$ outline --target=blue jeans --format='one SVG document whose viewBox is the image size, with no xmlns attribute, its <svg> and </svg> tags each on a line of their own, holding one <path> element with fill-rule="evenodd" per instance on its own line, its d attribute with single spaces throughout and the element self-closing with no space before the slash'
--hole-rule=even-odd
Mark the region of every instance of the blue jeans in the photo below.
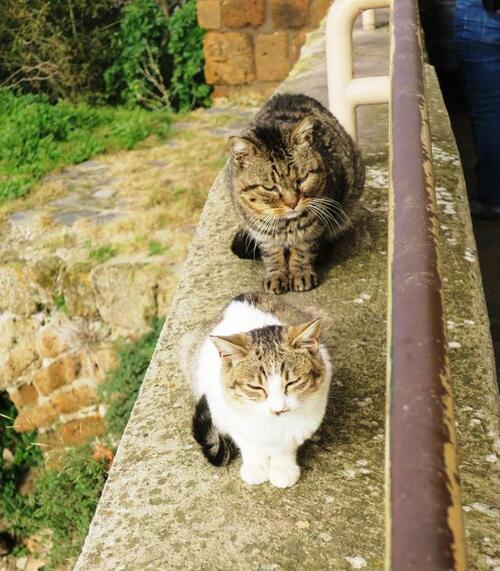
<svg viewBox="0 0 500 571">
<path fill-rule="evenodd" d="M 462 76 L 472 120 L 477 157 L 478 199 L 486 205 L 500 207 L 500 16 L 486 11 L 482 6 L 481 0 L 458 0 L 455 24 L 455 40 L 456 54 Z"/>
</svg>

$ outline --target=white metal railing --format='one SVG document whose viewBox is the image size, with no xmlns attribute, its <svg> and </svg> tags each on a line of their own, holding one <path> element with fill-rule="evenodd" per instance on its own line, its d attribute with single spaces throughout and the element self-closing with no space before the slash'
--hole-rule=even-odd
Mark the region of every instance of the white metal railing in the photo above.
<svg viewBox="0 0 500 571">
<path fill-rule="evenodd" d="M 354 139 L 357 140 L 356 108 L 361 105 L 384 103 L 389 101 L 390 84 L 389 76 L 354 78 L 352 35 L 354 22 L 360 13 L 369 13 L 364 19 L 364 29 L 375 29 L 374 9 L 388 7 L 391 0 L 336 0 L 330 9 L 327 17 L 326 40 L 326 52 L 329 106 L 330 110 Z"/>
<path fill-rule="evenodd" d="M 363 30 L 367 31 L 371 31 L 375 30 L 376 26 L 376 17 L 374 8 L 369 10 L 365 10 L 362 14 L 362 18 Z"/>
</svg>

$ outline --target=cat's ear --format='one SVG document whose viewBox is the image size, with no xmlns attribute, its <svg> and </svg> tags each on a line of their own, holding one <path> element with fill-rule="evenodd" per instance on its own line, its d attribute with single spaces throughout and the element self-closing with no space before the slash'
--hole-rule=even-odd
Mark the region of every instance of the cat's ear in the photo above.
<svg viewBox="0 0 500 571">
<path fill-rule="evenodd" d="M 237 360 L 247 356 L 250 346 L 250 336 L 242 332 L 242 334 L 236 334 L 228 336 L 218 336 L 210 335 L 210 339 L 214 344 L 218 351 L 220 356 L 223 360 Z"/>
<path fill-rule="evenodd" d="M 295 326 L 288 327 L 288 339 L 292 346 L 293 347 L 299 349 L 305 348 L 313 352 L 318 352 L 319 347 L 321 324 L 321 319 L 317 319 L 312 321 Z"/>
<path fill-rule="evenodd" d="M 231 136 L 229 139 L 231 153 L 234 158 L 236 162 L 239 166 L 245 166 L 248 162 L 250 158 L 256 154 L 256 148 L 253 142 L 248 139 L 243 137 Z"/>
<path fill-rule="evenodd" d="M 297 125 L 293 131 L 292 136 L 292 140 L 295 144 L 299 145 L 304 144 L 312 144 L 313 140 L 313 135 L 316 124 L 315 120 L 311 117 L 307 116 Z"/>
</svg>

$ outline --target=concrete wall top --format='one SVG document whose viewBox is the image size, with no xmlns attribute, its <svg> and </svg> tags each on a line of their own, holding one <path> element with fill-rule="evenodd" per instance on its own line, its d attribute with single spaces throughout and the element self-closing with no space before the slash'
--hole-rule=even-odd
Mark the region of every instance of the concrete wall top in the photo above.
<svg viewBox="0 0 500 571">
<path fill-rule="evenodd" d="M 176 355 L 179 338 L 201 321 L 216 314 L 233 295 L 260 287 L 262 269 L 257 262 L 242 261 L 229 254 L 229 242 L 237 226 L 224 184 L 224 172 L 217 178 L 206 203 L 175 299 L 132 415 L 124 435 L 76 569 L 80 571 L 165 569 L 260 570 L 382 568 L 384 539 L 384 462 L 387 227 L 387 111 L 382 105 L 361 110 L 360 138 L 367 163 L 367 182 L 363 213 L 354 230 L 338 243 L 333 265 L 323 269 L 321 287 L 305 294 L 287 294 L 292 301 L 318 306 L 329 313 L 333 324 L 332 345 L 334 372 L 331 400 L 318 442 L 305 445 L 301 458 L 303 473 L 296 487 L 283 491 L 264 484 L 250 489 L 238 477 L 238 462 L 224 470 L 209 466 L 196 447 L 189 431 L 194 400 L 178 368 Z M 447 313 L 463 492 L 471 569 L 487 569 L 495 554 L 493 525 L 498 521 L 498 488 L 495 484 L 497 429 L 497 399 L 490 337 L 476 252 L 458 154 L 433 70 L 427 67 L 427 74 Z M 324 38 L 321 30 L 310 37 L 295 68 L 281 89 L 305 92 L 325 101 Z M 358 69 L 382 74 L 387 63 L 387 27 L 372 33 L 357 31 Z"/>
</svg>

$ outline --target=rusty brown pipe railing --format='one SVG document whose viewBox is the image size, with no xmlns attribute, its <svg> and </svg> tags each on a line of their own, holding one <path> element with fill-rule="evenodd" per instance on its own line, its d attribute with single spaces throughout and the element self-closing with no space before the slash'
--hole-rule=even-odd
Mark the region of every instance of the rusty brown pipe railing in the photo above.
<svg viewBox="0 0 500 571">
<path fill-rule="evenodd" d="M 393 571 L 467 570 L 467 565 L 457 465 L 453 412 L 442 287 L 439 260 L 435 194 L 433 180 L 429 123 L 426 105 L 417 0 L 393 0 L 391 40 L 390 155 L 389 274 L 388 339 L 388 417 L 386 459 L 386 483 L 387 529 L 386 569 Z"/>
</svg>

